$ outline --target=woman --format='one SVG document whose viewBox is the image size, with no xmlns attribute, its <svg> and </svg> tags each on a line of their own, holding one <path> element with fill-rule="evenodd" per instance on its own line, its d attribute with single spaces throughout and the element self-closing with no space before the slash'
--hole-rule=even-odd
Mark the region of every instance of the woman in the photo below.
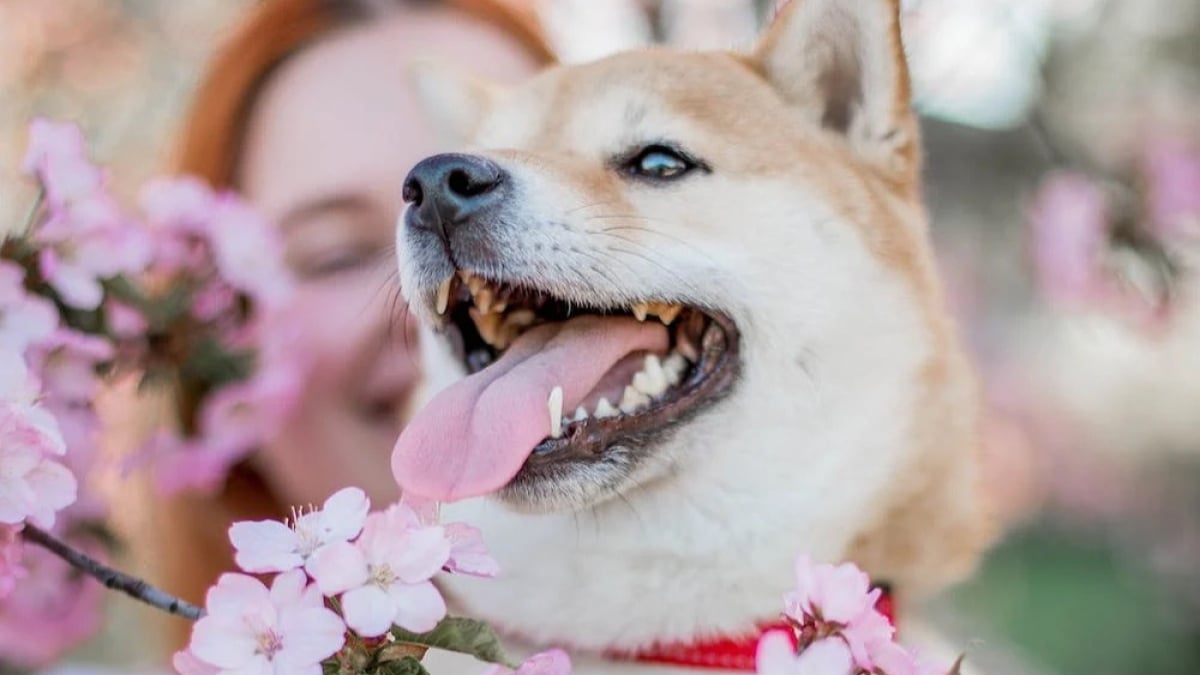
<svg viewBox="0 0 1200 675">
<path fill-rule="evenodd" d="M 319 504 L 331 493 L 350 484 L 364 488 L 377 505 L 399 497 L 387 464 L 418 375 L 411 329 L 396 304 L 393 244 L 403 178 L 414 162 L 438 150 L 407 84 L 406 64 L 419 57 L 436 57 L 498 80 L 524 78 L 553 59 L 530 13 L 496 0 L 269 0 L 259 3 L 218 54 L 201 85 L 184 128 L 178 170 L 200 176 L 219 188 L 233 187 L 282 229 L 287 263 L 299 281 L 297 302 L 309 320 L 304 331 L 305 346 L 317 363 L 297 411 L 281 436 L 233 472 L 219 496 L 176 498 L 158 510 L 153 554 L 158 584 L 196 603 L 221 572 L 234 569 L 226 529 L 236 520 L 284 517 L 290 505 Z M 177 649 L 185 642 L 191 624 L 178 620 L 172 627 L 168 648 Z"/>
</svg>

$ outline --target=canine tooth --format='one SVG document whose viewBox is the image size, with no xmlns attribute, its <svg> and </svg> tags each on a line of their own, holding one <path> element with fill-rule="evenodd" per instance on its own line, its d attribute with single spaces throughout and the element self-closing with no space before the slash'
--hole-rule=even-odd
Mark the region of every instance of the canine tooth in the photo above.
<svg viewBox="0 0 1200 675">
<path fill-rule="evenodd" d="M 493 304 L 491 308 L 492 312 L 499 314 L 504 313 L 507 308 L 507 302 L 503 301 L 498 301 Z"/>
<path fill-rule="evenodd" d="M 562 434 L 563 391 L 561 386 L 556 386 L 550 393 L 548 399 L 548 406 L 550 426 L 550 436 L 553 438 L 559 438 Z"/>
<path fill-rule="evenodd" d="M 450 277 L 440 284 L 437 291 L 436 308 L 439 315 L 444 314 L 448 306 L 449 298 L 453 277 Z"/>
<path fill-rule="evenodd" d="M 594 414 L 595 418 L 607 418 L 616 416 L 618 412 L 606 398 L 602 397 L 597 404 Z"/>
<path fill-rule="evenodd" d="M 586 420 L 589 416 L 586 409 L 583 405 L 577 407 L 572 420 L 577 421 L 582 421 Z"/>
<path fill-rule="evenodd" d="M 491 288 L 483 287 L 474 296 L 476 306 L 484 313 L 491 313 L 493 308 L 494 294 Z"/>
<path fill-rule="evenodd" d="M 645 321 L 649 312 L 649 307 L 648 303 L 639 303 L 632 306 L 632 313 L 638 321 Z"/>
<path fill-rule="evenodd" d="M 622 399 L 619 408 L 622 412 L 627 414 L 635 412 L 638 409 L 650 403 L 649 397 L 632 386 L 626 386 L 624 390 Z"/>
<path fill-rule="evenodd" d="M 466 280 L 472 296 L 476 295 L 486 284 L 486 281 L 482 278 L 470 275 Z"/>
<path fill-rule="evenodd" d="M 470 316 L 474 321 L 481 338 L 491 346 L 501 348 L 498 344 L 502 339 L 501 324 L 503 316 L 499 314 L 490 314 L 484 313 L 473 307 L 468 310 Z"/>
<path fill-rule="evenodd" d="M 659 321 L 662 321 L 664 326 L 670 326 L 672 322 L 676 319 L 683 310 L 683 305 L 669 305 L 658 301 L 650 311 L 651 314 L 657 314 Z"/>
</svg>

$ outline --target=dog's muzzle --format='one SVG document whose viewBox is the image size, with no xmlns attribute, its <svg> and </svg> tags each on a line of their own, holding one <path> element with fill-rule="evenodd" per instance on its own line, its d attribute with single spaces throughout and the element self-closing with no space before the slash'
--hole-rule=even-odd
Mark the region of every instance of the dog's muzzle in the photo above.
<svg viewBox="0 0 1200 675">
<path fill-rule="evenodd" d="M 407 228 L 435 233 L 448 248 L 458 230 L 498 207 L 503 202 L 508 190 L 508 175 L 498 164 L 482 156 L 466 154 L 440 154 L 423 159 L 410 171 L 403 185 L 402 199 L 410 205 L 404 217 Z"/>
</svg>

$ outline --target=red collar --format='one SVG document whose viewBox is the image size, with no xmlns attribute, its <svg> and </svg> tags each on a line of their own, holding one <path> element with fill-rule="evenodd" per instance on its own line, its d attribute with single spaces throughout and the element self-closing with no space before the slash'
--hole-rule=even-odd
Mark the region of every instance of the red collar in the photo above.
<svg viewBox="0 0 1200 675">
<path fill-rule="evenodd" d="M 742 672 L 756 672 L 755 660 L 758 641 L 763 634 L 773 629 L 793 630 L 790 624 L 781 621 L 759 625 L 756 631 L 745 636 L 710 639 L 689 643 L 657 644 L 633 653 L 609 652 L 607 657 L 618 660 L 691 667 L 692 668 L 730 670 Z M 880 585 L 882 592 L 875 607 L 895 625 L 894 599 L 888 586 Z"/>
</svg>

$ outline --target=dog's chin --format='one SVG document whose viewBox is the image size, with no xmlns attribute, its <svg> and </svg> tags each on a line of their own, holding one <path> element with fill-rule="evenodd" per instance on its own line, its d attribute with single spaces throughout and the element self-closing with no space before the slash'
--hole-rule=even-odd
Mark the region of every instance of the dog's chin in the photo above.
<svg viewBox="0 0 1200 675">
<path fill-rule="evenodd" d="M 538 443 L 514 477 L 490 497 L 512 510 L 529 514 L 583 510 L 633 491 L 651 489 L 674 472 L 668 457 L 678 457 L 680 453 L 669 451 L 678 432 L 733 392 L 740 371 L 739 330 L 727 314 L 712 309 L 650 301 L 623 307 L 577 298 L 567 301 L 527 284 L 516 285 L 462 271 L 425 296 L 440 332 L 471 375 L 495 364 L 522 334 L 544 324 L 564 323 L 583 317 L 596 322 L 636 320 L 661 323 L 668 336 L 668 347 L 664 353 L 635 352 L 621 359 L 575 410 L 564 410 L 560 427 Z"/>
</svg>

